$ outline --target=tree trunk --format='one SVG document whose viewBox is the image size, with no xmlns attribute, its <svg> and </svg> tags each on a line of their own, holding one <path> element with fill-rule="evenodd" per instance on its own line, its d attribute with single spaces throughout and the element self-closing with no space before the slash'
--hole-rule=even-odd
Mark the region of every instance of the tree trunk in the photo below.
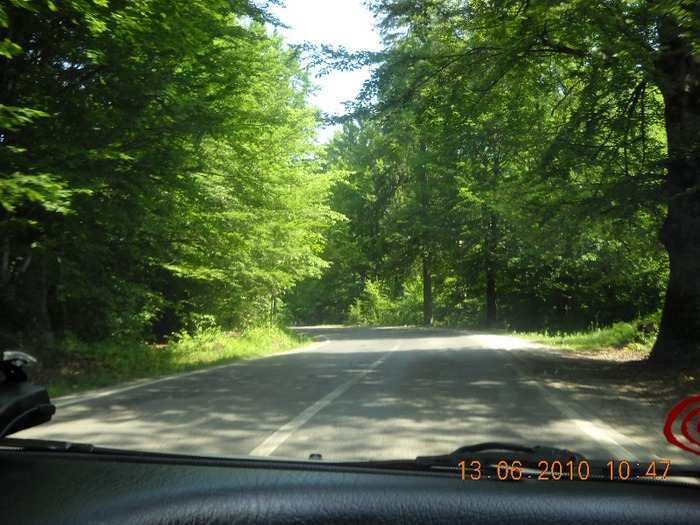
<svg viewBox="0 0 700 525">
<path fill-rule="evenodd" d="M 424 254 L 422 263 L 423 269 L 423 324 L 430 327 L 433 323 L 433 309 L 432 286 L 431 266 L 429 256 L 428 254 Z"/>
<path fill-rule="evenodd" d="M 419 188 L 418 199 L 420 203 L 420 218 L 422 230 L 421 236 L 422 250 L 423 296 L 423 326 L 431 326 L 433 323 L 433 311 L 431 250 L 434 240 L 429 230 L 429 225 L 431 224 L 429 174 L 424 162 L 419 171 L 419 180 L 420 184 Z M 427 142 L 421 140 L 420 147 L 420 151 L 423 156 L 428 150 Z"/>
<path fill-rule="evenodd" d="M 485 298 L 486 305 L 485 320 L 485 324 L 487 328 L 491 328 L 496 324 L 497 316 L 497 291 L 496 287 L 497 281 L 496 277 L 497 271 L 496 267 L 497 257 L 496 253 L 498 241 L 498 220 L 495 214 L 489 212 L 485 243 L 485 275 L 486 279 Z"/>
<path fill-rule="evenodd" d="M 650 356 L 650 361 L 659 364 L 682 362 L 700 362 L 700 55 L 692 49 L 691 45 L 676 22 L 666 18 L 659 23 L 659 33 L 662 47 L 655 65 L 659 87 L 664 97 L 666 129 L 668 144 L 668 171 L 667 175 L 668 213 L 660 233 L 660 239 L 668 251 L 670 264 L 670 274 L 658 337 Z"/>
<path fill-rule="evenodd" d="M 272 329 L 275 325 L 275 320 L 277 312 L 277 295 L 275 289 L 271 289 L 270 312 L 270 326 Z"/>
<path fill-rule="evenodd" d="M 36 317 L 35 321 L 36 331 L 36 353 L 42 356 L 48 356 L 54 349 L 54 336 L 48 307 L 49 299 L 48 254 L 44 248 L 40 254 L 40 261 L 39 271 L 40 275 L 39 286 L 36 301 Z"/>
</svg>

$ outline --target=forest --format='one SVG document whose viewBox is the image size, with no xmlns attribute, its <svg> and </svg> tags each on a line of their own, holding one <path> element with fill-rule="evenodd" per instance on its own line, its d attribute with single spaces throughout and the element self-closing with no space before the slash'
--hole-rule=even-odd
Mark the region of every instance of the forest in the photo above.
<svg viewBox="0 0 700 525">
<path fill-rule="evenodd" d="M 648 318 L 660 321 L 650 362 L 700 361 L 700 7 L 694 1 L 370 0 L 385 45 L 381 52 L 350 55 L 341 49 L 288 47 L 272 28 L 278 23 L 261 4 L 246 0 L 4 0 L 0 4 L 0 348 L 27 347 L 48 355 L 68 336 L 92 343 L 119 337 L 160 343 L 176 332 L 207 329 L 240 330 L 261 325 L 335 323 L 387 325 L 432 325 L 509 330 L 577 330 Z M 343 127 L 328 144 L 317 144 L 316 132 L 324 117 L 307 100 L 315 85 L 307 70 L 311 62 L 331 68 L 372 67 L 373 75 L 346 114 L 335 119 Z"/>
</svg>

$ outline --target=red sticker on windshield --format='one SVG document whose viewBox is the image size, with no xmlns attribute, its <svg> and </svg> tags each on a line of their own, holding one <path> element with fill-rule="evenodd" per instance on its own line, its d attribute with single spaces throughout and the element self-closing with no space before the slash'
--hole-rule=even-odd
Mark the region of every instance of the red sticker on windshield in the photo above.
<svg viewBox="0 0 700 525">
<path fill-rule="evenodd" d="M 700 456 L 700 395 L 688 398 L 676 405 L 669 413 L 664 428 L 664 434 L 668 442 L 684 450 Z"/>
</svg>

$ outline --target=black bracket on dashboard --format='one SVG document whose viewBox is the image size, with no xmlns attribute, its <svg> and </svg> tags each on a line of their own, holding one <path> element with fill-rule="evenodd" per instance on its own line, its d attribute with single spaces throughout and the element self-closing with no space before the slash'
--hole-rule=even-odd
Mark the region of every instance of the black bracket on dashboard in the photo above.
<svg viewBox="0 0 700 525">
<path fill-rule="evenodd" d="M 36 361 L 32 356 L 20 351 L 5 351 L 0 362 L 0 370 L 4 373 L 6 382 L 13 383 L 28 382 L 28 377 L 26 373 L 23 369 L 24 366 L 35 363 Z"/>
<path fill-rule="evenodd" d="M 5 377 L 5 381 L 0 383 L 0 439 L 12 433 L 50 421 L 55 411 L 55 407 L 51 402 L 47 390 L 42 386 L 30 384 L 26 373 L 22 367 L 37 362 L 32 356 L 20 351 L 4 351 L 0 363 L 0 369 Z"/>
</svg>

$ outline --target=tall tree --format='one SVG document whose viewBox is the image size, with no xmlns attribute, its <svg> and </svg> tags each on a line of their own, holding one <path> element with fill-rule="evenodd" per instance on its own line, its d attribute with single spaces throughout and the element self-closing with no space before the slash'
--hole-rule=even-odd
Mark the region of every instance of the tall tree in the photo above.
<svg viewBox="0 0 700 525">
<path fill-rule="evenodd" d="M 414 95 L 420 87 L 448 79 L 468 83 L 468 89 L 482 100 L 492 96 L 496 87 L 505 82 L 513 85 L 521 79 L 538 79 L 560 95 L 549 108 L 559 118 L 559 130 L 549 136 L 549 151 L 542 155 L 542 170 L 566 178 L 571 171 L 561 171 L 572 165 L 573 155 L 564 155 L 565 147 L 574 148 L 579 161 L 601 167 L 596 198 L 607 198 L 628 209 L 648 199 L 657 175 L 656 157 L 646 149 L 655 120 L 656 92 L 663 96 L 665 130 L 668 147 L 665 191 L 668 211 L 660 237 L 669 254 L 670 273 L 659 335 L 650 359 L 658 363 L 700 358 L 700 256 L 700 198 L 697 190 L 700 147 L 700 8 L 696 2 L 672 1 L 647 2 L 525 1 L 520 0 L 419 2 L 404 0 L 377 1 L 376 10 L 385 16 L 387 30 L 398 40 L 409 34 L 423 34 L 439 26 L 442 34 L 452 42 L 452 47 L 430 54 L 432 67 L 425 68 L 411 80 L 398 83 L 404 94 L 393 99 L 396 104 Z M 638 152 L 639 171 L 617 161 L 629 159 L 632 151 Z M 426 62 L 426 54 L 415 53 L 412 60 Z"/>
<path fill-rule="evenodd" d="M 185 325 L 211 322 L 239 326 L 269 319 L 270 300 L 288 290 L 302 277 L 319 271 L 324 230 L 334 219 L 324 202 L 330 180 L 318 172 L 313 137 L 317 115 L 305 102 L 311 87 L 293 50 L 286 50 L 281 40 L 266 33 L 264 12 L 247 0 L 146 1 L 140 0 L 59 0 L 50 2 L 9 2 L 0 9 L 0 206 L 0 316 L 3 344 L 32 344 L 33 334 L 40 334 L 39 348 L 50 346 L 53 332 L 72 333 L 95 340 L 113 335 L 160 336 Z"/>
</svg>

